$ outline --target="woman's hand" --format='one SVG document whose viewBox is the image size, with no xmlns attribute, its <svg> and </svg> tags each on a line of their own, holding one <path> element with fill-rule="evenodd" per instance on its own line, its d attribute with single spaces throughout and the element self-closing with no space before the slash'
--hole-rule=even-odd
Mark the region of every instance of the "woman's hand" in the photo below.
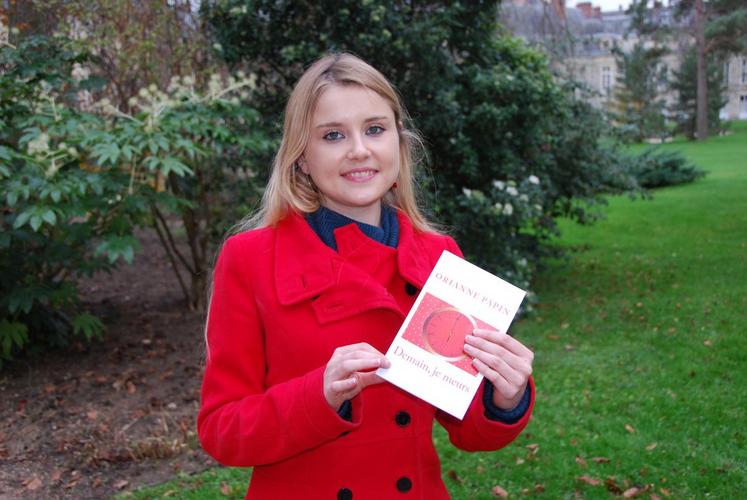
<svg viewBox="0 0 747 500">
<path fill-rule="evenodd" d="M 473 358 L 473 366 L 491 382 L 495 389 L 493 393 L 493 402 L 495 406 L 503 410 L 512 410 L 518 405 L 525 392 L 528 380 L 532 372 L 533 352 L 508 334 L 492 330 L 480 329 L 475 329 L 472 335 L 466 336 L 465 352 Z"/>
<path fill-rule="evenodd" d="M 325 398 L 330 406 L 336 411 L 342 404 L 346 400 L 352 399 L 366 387 L 375 384 L 385 381 L 373 371 L 380 368 L 388 368 L 390 364 L 383 354 L 367 343 L 360 343 L 340 347 L 335 350 L 327 365 L 324 373 L 323 388 Z"/>
</svg>

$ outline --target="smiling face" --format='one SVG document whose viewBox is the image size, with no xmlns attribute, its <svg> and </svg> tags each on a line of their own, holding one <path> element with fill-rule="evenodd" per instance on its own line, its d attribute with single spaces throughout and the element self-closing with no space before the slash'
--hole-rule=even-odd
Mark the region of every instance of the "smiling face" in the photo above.
<svg viewBox="0 0 747 500">
<path fill-rule="evenodd" d="M 363 86 L 333 84 L 325 89 L 318 99 L 312 115 L 307 145 L 299 162 L 302 171 L 311 177 L 321 194 L 321 205 L 358 221 L 374 225 L 380 224 L 381 199 L 397 180 L 400 166 L 400 150 L 399 133 L 393 111 L 388 102 L 375 92 Z"/>
</svg>

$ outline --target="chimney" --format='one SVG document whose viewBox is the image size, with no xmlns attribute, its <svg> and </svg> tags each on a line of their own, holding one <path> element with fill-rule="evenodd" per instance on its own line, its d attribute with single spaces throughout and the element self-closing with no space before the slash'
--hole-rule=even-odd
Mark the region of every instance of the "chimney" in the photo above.
<svg viewBox="0 0 747 500">
<path fill-rule="evenodd" d="M 581 13 L 585 18 L 590 19 L 592 16 L 592 3 L 590 2 L 581 2 L 576 4 L 576 7 Z"/>
</svg>

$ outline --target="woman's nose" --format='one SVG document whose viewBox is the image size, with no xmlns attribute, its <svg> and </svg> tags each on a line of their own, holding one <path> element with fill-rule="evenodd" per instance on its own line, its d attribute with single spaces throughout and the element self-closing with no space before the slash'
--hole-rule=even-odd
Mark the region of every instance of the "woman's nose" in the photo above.
<svg viewBox="0 0 747 500">
<path fill-rule="evenodd" d="M 362 135 L 358 134 L 354 134 L 350 145 L 350 149 L 347 154 L 348 159 L 355 160 L 360 159 L 364 159 L 370 156 L 370 151 L 365 143 L 365 139 Z"/>
</svg>

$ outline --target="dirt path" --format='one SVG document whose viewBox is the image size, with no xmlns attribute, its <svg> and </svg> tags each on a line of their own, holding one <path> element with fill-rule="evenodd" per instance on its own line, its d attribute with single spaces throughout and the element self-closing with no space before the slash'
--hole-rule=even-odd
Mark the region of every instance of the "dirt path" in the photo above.
<svg viewBox="0 0 747 500">
<path fill-rule="evenodd" d="M 132 266 L 123 266 L 113 274 L 98 276 L 83 285 L 84 296 L 92 309 L 103 318 L 108 330 L 103 340 L 87 344 L 78 343 L 63 351 L 28 359 L 11 366 L 0 374 L 0 498 L 107 498 L 117 493 L 170 479 L 179 472 L 192 473 L 215 463 L 200 450 L 195 433 L 195 418 L 198 404 L 203 353 L 202 334 L 202 315 L 186 311 L 175 279 L 155 238 L 144 234 L 143 249 Z"/>
</svg>

